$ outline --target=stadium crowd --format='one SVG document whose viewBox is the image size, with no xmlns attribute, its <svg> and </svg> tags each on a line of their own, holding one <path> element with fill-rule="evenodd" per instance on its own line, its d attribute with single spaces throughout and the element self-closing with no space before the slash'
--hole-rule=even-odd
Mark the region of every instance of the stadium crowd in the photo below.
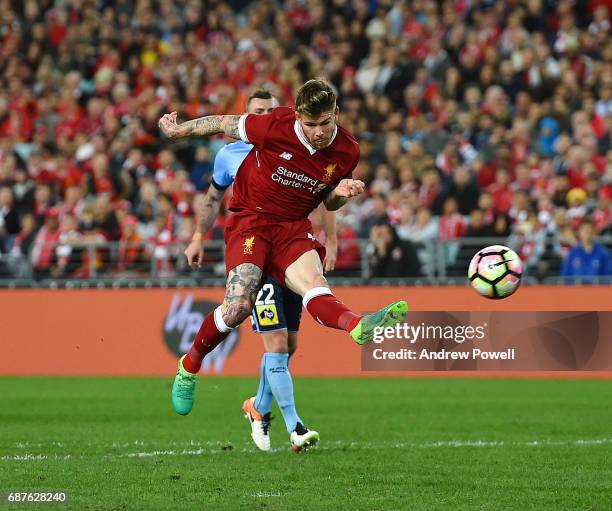
<svg viewBox="0 0 612 511">
<path fill-rule="evenodd" d="M 275 92 L 281 104 L 292 104 L 297 87 L 311 77 L 325 78 L 339 91 L 340 124 L 357 135 L 363 156 L 353 176 L 366 182 L 369 190 L 339 211 L 339 271 L 358 266 L 361 256 L 355 239 L 367 237 L 372 276 L 390 277 L 429 274 L 427 244 L 445 243 L 449 265 L 457 258 L 456 241 L 464 237 L 504 237 L 534 272 L 571 274 L 612 272 L 606 249 L 582 250 L 576 264 L 561 264 L 577 241 L 579 225 L 591 223 L 597 236 L 612 235 L 612 49 L 609 2 L 593 0 L 461 0 L 457 1 L 295 0 L 273 1 L 105 0 L 0 0 L 0 253 L 29 256 L 38 276 L 88 276 L 87 250 L 75 257 L 79 243 L 119 242 L 112 255 L 103 249 L 95 251 L 97 269 L 110 274 L 133 271 L 144 261 L 154 260 L 167 275 L 180 270 L 180 244 L 190 239 L 199 202 L 210 181 L 215 153 L 228 141 L 220 138 L 171 144 L 161 138 L 156 124 L 161 114 L 176 110 L 182 120 L 209 114 L 242 114 L 246 96 L 258 86 Z M 209 236 L 221 239 L 223 216 Z M 542 267 L 545 252 L 558 264 Z M 594 254 L 604 259 L 595 264 L 588 260 Z"/>
</svg>

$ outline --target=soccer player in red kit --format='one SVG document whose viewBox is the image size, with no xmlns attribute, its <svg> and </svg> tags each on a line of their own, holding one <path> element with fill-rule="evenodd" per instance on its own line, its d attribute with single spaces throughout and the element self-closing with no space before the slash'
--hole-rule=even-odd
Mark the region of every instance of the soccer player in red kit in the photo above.
<svg viewBox="0 0 612 511">
<path fill-rule="evenodd" d="M 359 160 L 359 144 L 348 131 L 337 125 L 338 110 L 335 93 L 325 81 L 311 79 L 299 88 L 294 109 L 280 106 L 268 115 L 212 115 L 177 124 L 176 113 L 166 114 L 159 121 L 160 130 L 171 140 L 218 134 L 225 134 L 255 146 L 237 171 L 230 208 L 233 213 L 225 228 L 227 285 L 224 302 L 205 318 L 190 350 L 180 361 L 172 392 L 174 409 L 181 414 L 188 414 L 193 406 L 196 376 L 205 355 L 211 351 L 250 314 L 263 277 L 269 275 L 303 297 L 303 305 L 314 318 L 324 326 L 347 331 L 358 344 L 366 344 L 372 340 L 375 327 L 393 326 L 403 320 L 407 311 L 407 302 L 398 301 L 372 314 L 361 316 L 353 312 L 333 295 L 323 274 L 324 249 L 314 237 L 308 215 L 322 200 L 327 210 L 336 211 L 350 198 L 364 192 L 365 184 L 350 177 Z M 200 251 L 199 243 L 192 243 L 185 252 L 191 265 Z M 194 242 L 201 240 L 203 233 L 195 232 Z"/>
</svg>

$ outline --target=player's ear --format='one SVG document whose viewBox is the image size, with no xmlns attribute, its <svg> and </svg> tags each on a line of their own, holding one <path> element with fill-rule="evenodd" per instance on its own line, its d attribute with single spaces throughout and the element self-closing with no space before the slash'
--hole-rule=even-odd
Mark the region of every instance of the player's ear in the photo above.
<svg viewBox="0 0 612 511">
<path fill-rule="evenodd" d="M 338 120 L 339 112 L 339 108 L 337 105 L 334 110 L 334 114 L 336 122 Z"/>
</svg>

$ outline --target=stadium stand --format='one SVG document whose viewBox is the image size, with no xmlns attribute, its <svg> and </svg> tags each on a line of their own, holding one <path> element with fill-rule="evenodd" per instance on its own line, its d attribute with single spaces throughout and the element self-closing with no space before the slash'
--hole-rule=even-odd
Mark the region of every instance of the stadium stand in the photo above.
<svg viewBox="0 0 612 511">
<path fill-rule="evenodd" d="M 601 1 L 388 1 L 344 0 L 228 1 L 23 1 L 1 0 L 0 91 L 0 279 L 189 276 L 181 250 L 193 231 L 194 214 L 209 183 L 215 154 L 226 141 L 221 138 L 169 144 L 160 137 L 156 122 L 163 113 L 176 110 L 183 119 L 211 114 L 243 112 L 245 96 L 256 87 L 269 87 L 284 104 L 293 104 L 295 89 L 309 77 L 327 78 L 339 92 L 342 125 L 357 134 L 363 156 L 354 176 L 367 182 L 369 193 L 353 201 L 339 213 L 339 275 L 364 279 L 377 277 L 379 227 L 390 224 L 394 241 L 405 253 L 416 251 L 419 266 L 395 264 L 392 279 L 417 275 L 434 278 L 465 276 L 468 260 L 485 241 L 499 241 L 516 249 L 526 263 L 528 274 L 539 280 L 559 276 L 563 258 L 576 242 L 576 227 L 585 216 L 592 218 L 602 243 L 612 246 L 612 43 L 608 5 Z M 212 241 L 203 275 L 223 275 L 222 229 L 223 215 L 209 234 Z"/>
</svg>

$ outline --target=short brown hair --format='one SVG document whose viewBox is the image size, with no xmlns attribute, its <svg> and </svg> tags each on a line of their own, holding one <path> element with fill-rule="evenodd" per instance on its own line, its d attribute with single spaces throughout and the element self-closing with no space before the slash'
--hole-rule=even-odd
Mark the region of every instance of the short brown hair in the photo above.
<svg viewBox="0 0 612 511">
<path fill-rule="evenodd" d="M 595 229 L 596 227 L 595 221 L 591 218 L 587 216 L 586 216 L 582 218 L 579 223 L 579 227 L 585 226 L 585 225 Z"/>
<path fill-rule="evenodd" d="M 309 80 L 300 87 L 297 94 L 296 103 L 295 107 L 298 114 L 315 118 L 327 112 L 334 110 L 337 98 L 335 93 L 327 82 L 320 80 Z"/>
<path fill-rule="evenodd" d="M 274 99 L 275 97 L 270 90 L 263 88 L 254 89 L 247 99 L 246 104 L 247 108 L 252 99 L 263 99 L 265 100 Z"/>
</svg>

